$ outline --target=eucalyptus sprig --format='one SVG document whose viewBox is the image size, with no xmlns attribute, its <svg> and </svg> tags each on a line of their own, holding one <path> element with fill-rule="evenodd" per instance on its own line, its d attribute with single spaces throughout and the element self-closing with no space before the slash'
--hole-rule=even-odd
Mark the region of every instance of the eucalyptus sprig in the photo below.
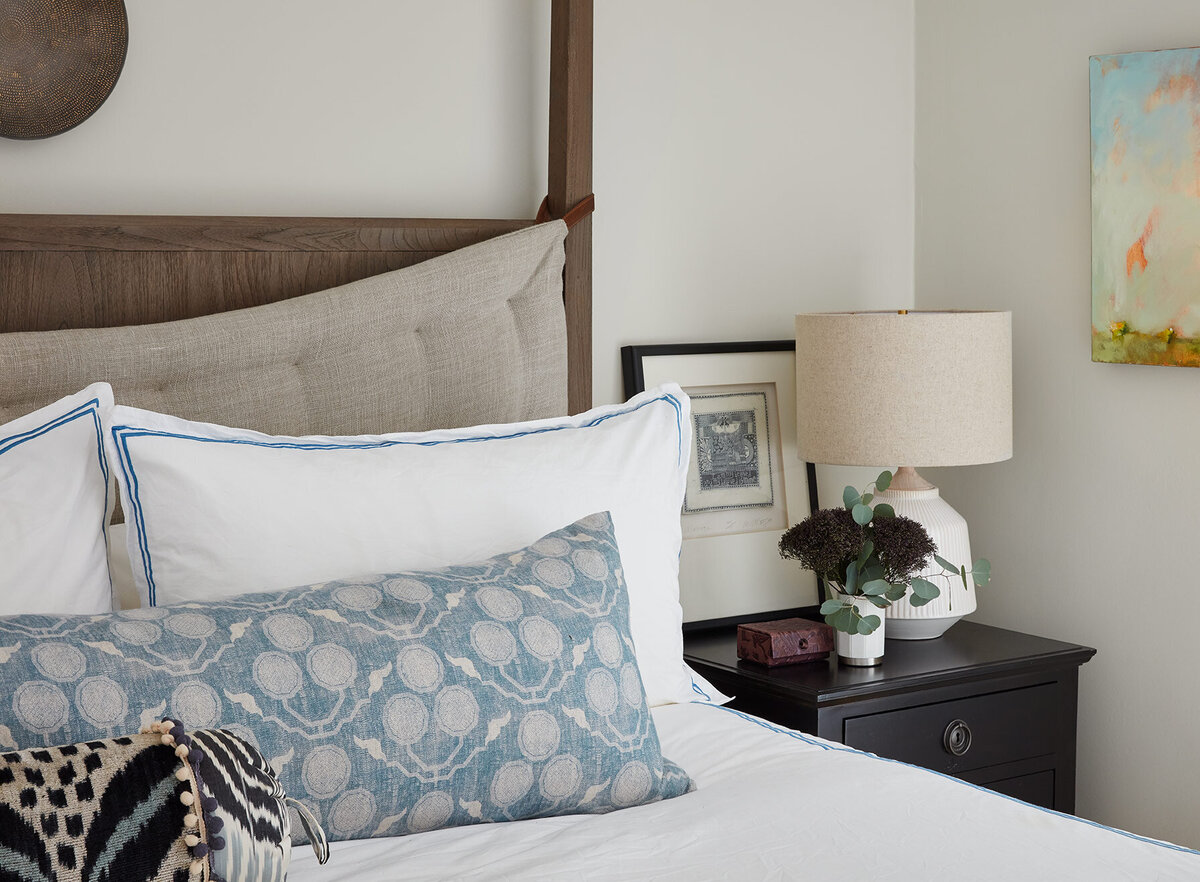
<svg viewBox="0 0 1200 882">
<path fill-rule="evenodd" d="M 885 609 L 911 591 L 910 604 L 921 607 L 940 595 L 942 589 L 929 578 L 944 580 L 948 589 L 957 576 L 966 590 L 968 574 L 980 588 L 990 580 L 990 563 L 985 559 L 976 560 L 970 569 L 954 565 L 937 554 L 937 548 L 922 525 L 897 514 L 889 503 L 871 504 L 876 494 L 889 488 L 893 475 L 885 469 L 863 493 L 848 485 L 843 491 L 843 509 L 822 509 L 786 531 L 779 541 L 781 557 L 799 560 L 803 566 L 816 572 L 839 595 L 826 600 L 819 609 L 828 624 L 848 634 L 871 634 L 882 622 L 880 615 L 863 616 L 845 596 L 864 596 L 876 609 Z M 928 569 L 931 557 L 943 572 L 917 576 Z"/>
</svg>

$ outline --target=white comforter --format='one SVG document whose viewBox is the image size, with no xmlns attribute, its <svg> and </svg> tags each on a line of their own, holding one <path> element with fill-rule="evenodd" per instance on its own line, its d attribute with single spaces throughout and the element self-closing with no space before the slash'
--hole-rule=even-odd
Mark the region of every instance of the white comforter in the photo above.
<svg viewBox="0 0 1200 882">
<path fill-rule="evenodd" d="M 599 816 L 584 815 L 445 830 L 399 838 L 333 843 L 330 863 L 318 867 L 307 845 L 296 849 L 289 878 L 295 882 L 384 882 L 388 880 L 780 880 L 908 882 L 919 880 L 1079 880 L 1085 882 L 1200 880 L 1200 853 L 1148 840 L 1030 806 L 933 773 L 851 751 L 711 704 L 661 706 L 654 713 L 665 755 L 682 765 L 697 782 L 697 791 L 677 799 Z"/>
</svg>

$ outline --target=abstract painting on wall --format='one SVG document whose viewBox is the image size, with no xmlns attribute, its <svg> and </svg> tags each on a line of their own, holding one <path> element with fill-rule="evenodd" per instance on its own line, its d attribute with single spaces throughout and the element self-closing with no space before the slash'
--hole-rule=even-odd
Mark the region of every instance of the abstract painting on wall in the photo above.
<svg viewBox="0 0 1200 882">
<path fill-rule="evenodd" d="M 1200 367 L 1200 48 L 1095 56 L 1090 59 L 1092 248 L 1092 361 Z"/>
</svg>

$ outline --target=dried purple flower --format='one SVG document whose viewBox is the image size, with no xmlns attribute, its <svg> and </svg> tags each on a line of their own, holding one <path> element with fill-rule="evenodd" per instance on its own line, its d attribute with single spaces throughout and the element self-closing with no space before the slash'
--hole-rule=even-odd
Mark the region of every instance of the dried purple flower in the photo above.
<svg viewBox="0 0 1200 882">
<path fill-rule="evenodd" d="M 923 526 L 917 522 L 903 516 L 879 517 L 872 521 L 870 531 L 880 563 L 884 566 L 886 580 L 893 584 L 905 583 L 928 566 L 930 558 L 938 549 Z"/>
<path fill-rule="evenodd" d="M 841 583 L 845 578 L 846 567 L 857 557 L 864 540 L 863 530 L 847 509 L 820 509 L 782 534 L 779 543 L 779 552 L 783 558 L 796 560 L 822 578 Z"/>
</svg>

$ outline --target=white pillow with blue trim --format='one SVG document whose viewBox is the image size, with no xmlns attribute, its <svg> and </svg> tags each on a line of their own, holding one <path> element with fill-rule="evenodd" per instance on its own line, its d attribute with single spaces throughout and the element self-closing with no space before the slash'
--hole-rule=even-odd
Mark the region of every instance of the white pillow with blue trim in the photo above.
<svg viewBox="0 0 1200 882">
<path fill-rule="evenodd" d="M 650 705 L 700 700 L 683 660 L 678 580 L 680 517 L 691 439 L 689 402 L 678 386 L 670 385 L 638 395 L 624 404 L 596 408 L 576 416 L 501 425 L 372 436 L 340 437 L 282 437 L 194 422 L 135 408 L 115 406 L 109 440 L 129 526 L 128 548 L 143 606 L 211 599 L 373 573 L 435 568 L 485 558 L 532 542 L 561 526 L 597 511 L 611 511 L 622 554 L 630 598 L 632 637 Z"/>
<path fill-rule="evenodd" d="M 114 400 L 108 383 L 98 383 L 0 427 L 0 615 L 33 614 L 93 614 L 111 611 L 112 603 L 107 563 L 106 531 L 116 496 L 102 438 Z"/>
</svg>

